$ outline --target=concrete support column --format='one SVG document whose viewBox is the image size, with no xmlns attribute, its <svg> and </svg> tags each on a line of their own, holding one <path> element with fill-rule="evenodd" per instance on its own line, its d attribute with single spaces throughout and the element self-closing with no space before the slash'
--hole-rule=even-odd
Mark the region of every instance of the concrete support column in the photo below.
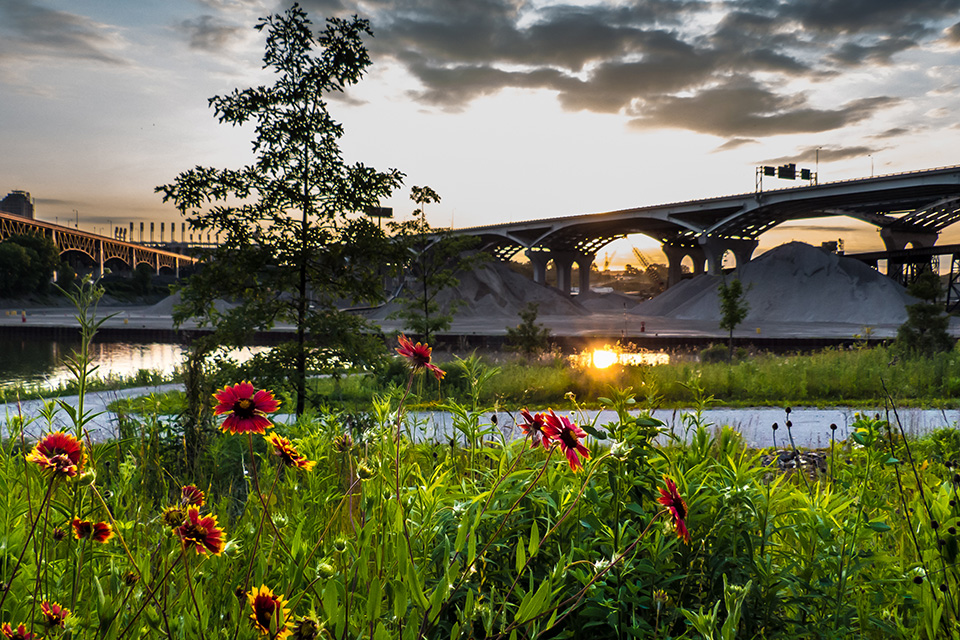
<svg viewBox="0 0 960 640">
<path fill-rule="evenodd" d="M 175 277 L 178 281 L 180 277 L 180 263 L 179 258 L 175 258 Z"/>
<path fill-rule="evenodd" d="M 934 246 L 939 234 L 935 232 L 923 232 L 896 230 L 888 228 L 882 228 L 879 233 L 887 251 L 896 251 L 905 249 L 907 244 L 912 244 L 914 248 L 925 248 Z M 899 282 L 903 280 L 903 263 L 887 260 L 887 276 Z"/>
<path fill-rule="evenodd" d="M 577 256 L 573 251 L 551 251 L 550 254 L 553 260 L 557 273 L 557 286 L 566 296 L 571 294 L 572 267 L 573 263 Z"/>
<path fill-rule="evenodd" d="M 529 249 L 524 252 L 533 267 L 533 277 L 534 281 L 540 284 L 545 284 L 546 270 L 548 264 L 551 258 L 550 252 L 545 250 L 538 250 Z"/>
<path fill-rule="evenodd" d="M 722 257 L 727 250 L 733 251 L 736 259 L 737 268 L 749 262 L 758 245 L 758 240 L 748 239 L 718 238 L 704 236 L 699 239 L 699 243 L 703 247 L 707 263 L 707 272 L 712 275 L 719 275 L 722 270 Z"/>
<path fill-rule="evenodd" d="M 104 272 L 104 245 L 102 240 L 97 240 L 97 258 L 99 270 L 99 277 L 103 278 Z"/>
<path fill-rule="evenodd" d="M 693 274 L 697 275 L 703 272 L 705 258 L 703 249 L 699 245 L 687 244 L 679 244 L 663 243 L 661 247 L 668 260 L 668 275 L 667 288 L 673 286 L 682 280 L 682 262 L 686 256 L 690 256 L 694 264 Z"/>
<path fill-rule="evenodd" d="M 581 254 L 574 260 L 578 266 L 579 278 L 579 295 L 582 299 L 590 294 L 590 276 L 595 254 Z"/>
</svg>

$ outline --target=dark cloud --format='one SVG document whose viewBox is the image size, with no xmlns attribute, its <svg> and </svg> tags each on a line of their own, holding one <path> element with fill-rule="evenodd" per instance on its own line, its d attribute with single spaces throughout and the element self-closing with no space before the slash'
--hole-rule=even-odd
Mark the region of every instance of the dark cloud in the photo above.
<svg viewBox="0 0 960 640">
<path fill-rule="evenodd" d="M 732 138 L 716 148 L 713 152 L 720 152 L 735 149 L 750 144 L 755 144 L 759 142 L 751 138 Z"/>
<path fill-rule="evenodd" d="M 833 34 L 878 32 L 902 35 L 910 33 L 918 35 L 928 32 L 930 22 L 955 17 L 960 11 L 960 0 L 867 0 L 794 0 L 789 2 L 781 2 L 777 10 L 781 16 L 798 20 L 805 29 Z"/>
<path fill-rule="evenodd" d="M 108 28 L 86 17 L 62 11 L 53 10 L 40 6 L 31 0 L 0 0 L 0 59 L 8 57 L 62 57 L 91 60 L 111 64 L 126 64 L 126 60 L 110 51 L 117 48 L 120 39 Z"/>
<path fill-rule="evenodd" d="M 879 110 L 896 102 L 893 98 L 880 97 L 854 100 L 836 109 L 816 109 L 809 106 L 802 95 L 784 95 L 778 94 L 748 79 L 737 79 L 726 85 L 704 90 L 691 97 L 661 96 L 643 102 L 636 110 L 637 117 L 630 122 L 636 128 L 654 128 L 669 127 L 729 137 L 736 136 L 768 136 L 781 134 L 822 132 L 850 125 L 864 120 Z"/>
<path fill-rule="evenodd" d="M 960 22 L 958 22 L 944 30 L 944 40 L 948 43 L 954 46 L 960 46 Z"/>
<path fill-rule="evenodd" d="M 886 139 L 900 137 L 913 134 L 918 129 L 911 129 L 904 127 L 894 127 L 873 135 L 869 137 L 880 139 Z"/>
<path fill-rule="evenodd" d="M 790 156 L 784 156 L 762 160 L 757 164 L 764 165 L 778 165 L 792 163 L 804 163 L 810 165 L 811 170 L 818 160 L 822 163 L 857 158 L 866 158 L 881 151 L 884 147 L 873 147 L 861 146 L 839 147 L 825 146 L 819 147 L 810 146 L 798 149 L 796 153 Z"/>
<path fill-rule="evenodd" d="M 235 25 L 226 23 L 211 15 L 204 15 L 194 19 L 184 20 L 179 24 L 179 28 L 187 38 L 192 49 L 218 53 L 227 48 L 231 42 L 243 34 L 248 29 Z"/>
<path fill-rule="evenodd" d="M 697 0 L 651 0 L 628 3 L 546 4 L 525 0 L 306 0 L 306 8 L 323 13 L 355 11 L 371 18 L 375 37 L 368 42 L 375 60 L 395 60 L 422 84 L 410 95 L 424 104 L 455 112 L 475 99 L 509 88 L 553 91 L 563 109 L 627 115 L 634 126 L 670 126 L 735 138 L 830 130 L 858 122 L 893 102 L 886 96 L 868 96 L 851 103 L 813 106 L 786 88 L 794 80 L 831 81 L 852 69 L 893 64 L 897 55 L 943 35 L 945 21 L 955 22 L 960 0 L 728 0 L 720 4 Z M 946 32 L 960 44 L 960 23 Z"/>
</svg>

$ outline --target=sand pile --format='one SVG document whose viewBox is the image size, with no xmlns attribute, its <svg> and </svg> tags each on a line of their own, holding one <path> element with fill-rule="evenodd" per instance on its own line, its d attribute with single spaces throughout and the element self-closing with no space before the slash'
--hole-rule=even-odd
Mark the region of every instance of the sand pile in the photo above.
<svg viewBox="0 0 960 640">
<path fill-rule="evenodd" d="M 863 263 L 851 258 L 846 258 L 800 242 L 791 242 L 769 251 L 743 266 L 733 275 L 743 282 L 750 307 L 746 322 L 842 322 L 862 324 L 900 324 L 908 318 L 904 306 L 917 302 L 900 285 Z M 630 312 L 647 316 L 664 316 L 678 319 L 709 320 L 719 319 L 718 286 L 722 281 L 720 276 L 701 275 L 678 284 L 656 298 L 639 304 Z"/>
<path fill-rule="evenodd" d="M 476 317 L 490 317 L 497 316 L 515 319 L 520 311 L 530 302 L 538 303 L 538 315 L 588 315 L 588 311 L 565 296 L 558 289 L 538 284 L 500 263 L 493 262 L 484 265 L 476 270 L 458 275 L 460 282 L 457 287 L 440 292 L 437 299 L 443 310 L 454 300 L 463 301 L 457 312 L 457 316 Z M 371 319 L 382 320 L 401 307 L 394 300 L 366 316 Z"/>
</svg>

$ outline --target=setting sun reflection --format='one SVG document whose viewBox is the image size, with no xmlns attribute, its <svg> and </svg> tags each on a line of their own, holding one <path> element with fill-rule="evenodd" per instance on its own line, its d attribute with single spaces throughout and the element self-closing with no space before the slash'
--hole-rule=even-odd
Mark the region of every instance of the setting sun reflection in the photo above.
<svg viewBox="0 0 960 640">
<path fill-rule="evenodd" d="M 586 351 L 570 358 L 573 362 L 582 366 L 588 366 L 598 369 L 605 369 L 615 364 L 632 366 L 669 364 L 670 360 L 670 355 L 666 353 L 654 353 L 650 352 L 636 353 L 628 353 L 620 352 L 607 348 Z"/>
<path fill-rule="evenodd" d="M 592 356 L 592 363 L 593 367 L 601 369 L 610 367 L 618 361 L 618 354 L 610 350 L 598 349 L 593 351 Z"/>
</svg>

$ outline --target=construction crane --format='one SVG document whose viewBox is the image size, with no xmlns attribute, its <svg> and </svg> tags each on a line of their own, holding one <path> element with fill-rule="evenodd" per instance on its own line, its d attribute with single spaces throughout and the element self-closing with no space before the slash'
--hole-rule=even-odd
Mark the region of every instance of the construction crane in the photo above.
<svg viewBox="0 0 960 640">
<path fill-rule="evenodd" d="M 634 247 L 632 250 L 634 255 L 643 267 L 646 274 L 653 282 L 656 288 L 661 292 L 666 289 L 666 284 L 663 280 L 658 270 L 652 267 L 652 264 L 638 248 Z"/>
</svg>

